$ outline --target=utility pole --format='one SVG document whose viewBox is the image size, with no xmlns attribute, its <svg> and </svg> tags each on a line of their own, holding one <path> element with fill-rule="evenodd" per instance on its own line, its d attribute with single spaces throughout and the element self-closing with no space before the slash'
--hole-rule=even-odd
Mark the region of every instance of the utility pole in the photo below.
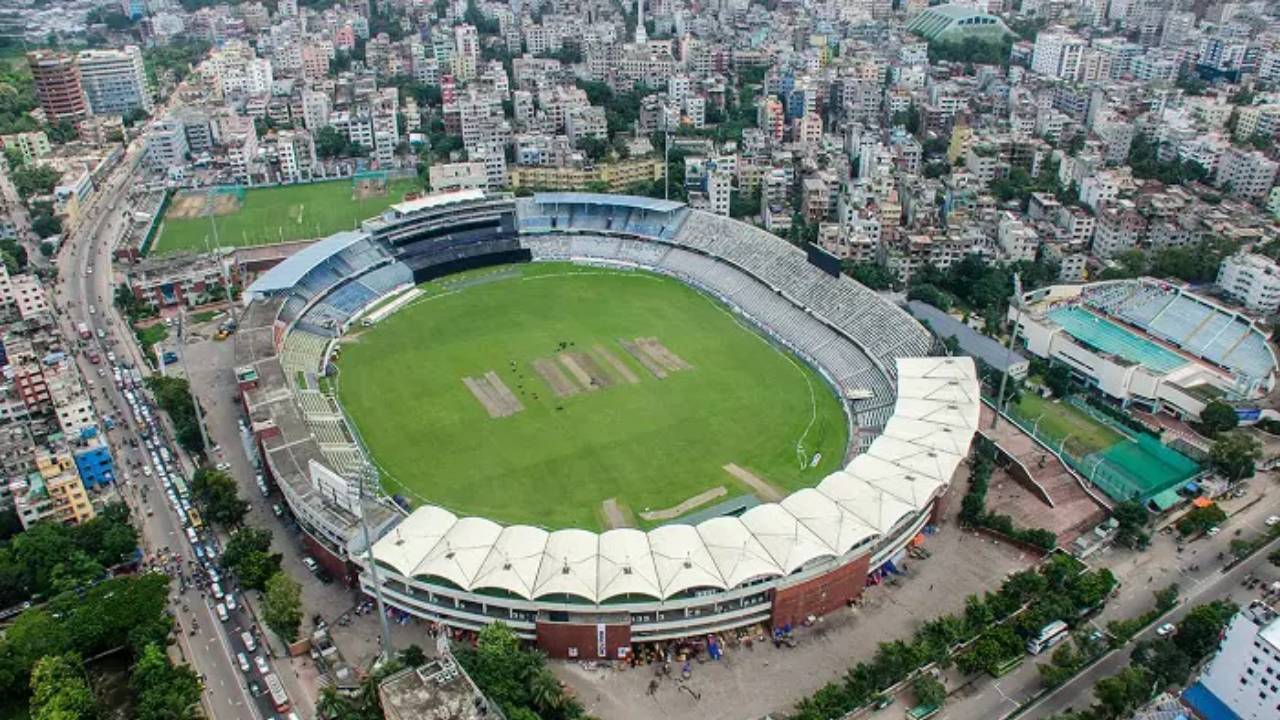
<svg viewBox="0 0 1280 720">
<path fill-rule="evenodd" d="M 1013 294 L 1010 299 L 1011 306 L 1014 310 L 1014 318 L 1006 346 L 1005 368 L 1002 374 L 999 390 L 996 400 L 996 406 L 990 427 L 994 429 L 997 425 L 1000 414 L 1004 409 L 1004 395 L 1009 376 L 1009 368 L 1012 358 L 1012 349 L 1022 312 L 1025 309 L 1020 274 L 1015 272 L 1013 277 L 1014 287 Z"/>
</svg>

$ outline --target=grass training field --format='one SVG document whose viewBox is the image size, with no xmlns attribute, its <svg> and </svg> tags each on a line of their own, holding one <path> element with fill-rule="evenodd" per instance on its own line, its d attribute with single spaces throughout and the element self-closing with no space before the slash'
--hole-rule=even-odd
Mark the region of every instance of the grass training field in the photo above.
<svg viewBox="0 0 1280 720">
<path fill-rule="evenodd" d="M 1106 425 L 1099 422 L 1077 408 L 1066 403 L 1044 399 L 1031 392 L 1023 392 L 1016 407 L 1019 416 L 1034 425 L 1039 418 L 1038 432 L 1059 442 L 1066 438 L 1068 452 L 1078 457 L 1109 448 L 1125 439 L 1122 435 Z"/>
<path fill-rule="evenodd" d="M 817 373 L 762 339 L 716 302 L 677 281 L 648 273 L 583 268 L 565 264 L 537 264 L 485 269 L 441 279 L 423 287 L 429 294 L 376 326 L 348 336 L 340 351 L 339 397 L 381 469 L 388 491 L 503 522 L 601 529 L 622 518 L 640 528 L 661 524 L 662 519 L 641 517 L 647 510 L 683 514 L 753 491 L 765 497 L 812 485 L 840 466 L 848 442 L 846 422 L 837 398 Z"/>
<path fill-rule="evenodd" d="M 246 190 L 242 204 L 235 208 L 234 197 L 228 194 L 208 201 L 209 208 L 219 205 L 215 213 L 219 243 L 223 246 L 248 246 L 318 238 L 340 231 L 353 229 L 359 221 L 375 216 L 392 204 L 400 202 L 406 192 L 423 190 L 416 179 L 393 180 L 386 183 L 386 193 L 356 200 L 354 183 L 350 178 L 333 181 Z M 149 252 L 156 254 L 185 250 L 205 251 L 206 243 L 213 244 L 211 223 L 206 209 L 194 218 L 190 216 L 205 206 L 206 190 L 178 192 L 172 199 Z"/>
</svg>

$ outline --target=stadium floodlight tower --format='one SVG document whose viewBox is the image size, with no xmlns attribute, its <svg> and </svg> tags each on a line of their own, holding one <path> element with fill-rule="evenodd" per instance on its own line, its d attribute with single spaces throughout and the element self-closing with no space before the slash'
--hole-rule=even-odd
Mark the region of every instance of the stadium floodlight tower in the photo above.
<svg viewBox="0 0 1280 720">
<path fill-rule="evenodd" d="M 375 665 L 388 661 L 392 656 L 392 644 L 383 595 L 380 574 L 372 550 L 372 538 L 369 530 L 365 508 L 366 504 L 366 487 L 378 481 L 378 473 L 367 461 L 362 466 L 356 477 L 359 486 L 358 501 L 359 517 L 366 558 L 367 567 L 374 590 L 375 602 L 380 623 L 381 647 L 380 656 Z"/>
<path fill-rule="evenodd" d="M 1004 395 L 1009 376 L 1009 369 L 1011 364 L 1013 345 L 1017 330 L 1022 314 L 1025 310 L 1020 274 L 1015 272 L 1013 278 L 1014 289 L 1010 300 L 1011 306 L 1014 310 L 1014 317 L 1006 347 L 1005 365 L 1002 374 L 991 425 L 993 429 L 997 426 L 1000 414 L 1004 409 Z"/>
</svg>

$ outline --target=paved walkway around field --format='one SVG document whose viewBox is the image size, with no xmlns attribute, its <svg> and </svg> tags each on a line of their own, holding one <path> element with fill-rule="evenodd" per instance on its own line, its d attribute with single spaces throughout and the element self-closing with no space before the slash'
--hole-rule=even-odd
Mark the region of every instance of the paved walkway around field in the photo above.
<svg viewBox="0 0 1280 720">
<path fill-rule="evenodd" d="M 725 486 L 718 486 L 698 494 L 672 507 L 658 510 L 641 512 L 640 517 L 649 522 L 674 519 L 698 507 L 727 494 Z"/>
<path fill-rule="evenodd" d="M 966 595 L 995 588 L 1007 573 L 1030 566 L 1034 558 L 1016 549 L 975 534 L 958 532 L 954 519 L 960 503 L 956 501 L 939 533 L 926 539 L 931 559 L 908 561 L 908 572 L 897 587 L 880 586 L 867 589 L 863 606 L 835 611 L 813 627 L 797 629 L 798 647 L 777 649 L 768 643 L 756 643 L 754 649 L 730 648 L 722 661 L 693 665 L 693 675 L 684 691 L 672 680 L 663 681 L 652 696 L 646 692 L 654 671 L 649 666 L 620 672 L 588 664 L 552 661 L 549 666 L 574 691 L 592 717 L 637 720 L 743 720 L 791 710 L 796 702 L 842 676 L 854 663 L 872 658 L 879 642 L 908 638 L 922 623 L 945 613 L 962 611 Z M 967 478 L 956 477 L 957 487 L 962 487 Z"/>
<path fill-rule="evenodd" d="M 751 488 L 753 492 L 761 499 L 768 502 L 777 502 L 784 498 L 786 493 L 744 468 L 733 463 L 722 466 L 725 471 Z"/>
<path fill-rule="evenodd" d="M 602 502 L 601 510 L 605 520 L 606 529 L 628 528 L 635 526 L 634 518 L 629 517 L 630 513 L 616 498 L 609 498 Z"/>
</svg>

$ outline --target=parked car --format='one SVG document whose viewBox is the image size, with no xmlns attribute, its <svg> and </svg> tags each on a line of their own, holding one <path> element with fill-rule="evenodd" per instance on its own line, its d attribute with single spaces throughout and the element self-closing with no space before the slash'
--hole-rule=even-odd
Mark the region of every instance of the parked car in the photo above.
<svg viewBox="0 0 1280 720">
<path fill-rule="evenodd" d="M 1176 633 L 1176 627 L 1170 623 L 1164 623 L 1157 628 L 1156 633 L 1158 637 L 1163 638 L 1169 637 Z"/>
<path fill-rule="evenodd" d="M 310 572 L 315 573 L 318 571 L 319 567 L 318 563 L 312 558 L 308 556 L 304 556 L 301 560 L 303 564 Z"/>
<path fill-rule="evenodd" d="M 237 653 L 236 656 L 238 665 L 242 671 L 246 673 L 250 672 L 251 668 L 250 664 L 245 654 L 246 653 Z"/>
</svg>

